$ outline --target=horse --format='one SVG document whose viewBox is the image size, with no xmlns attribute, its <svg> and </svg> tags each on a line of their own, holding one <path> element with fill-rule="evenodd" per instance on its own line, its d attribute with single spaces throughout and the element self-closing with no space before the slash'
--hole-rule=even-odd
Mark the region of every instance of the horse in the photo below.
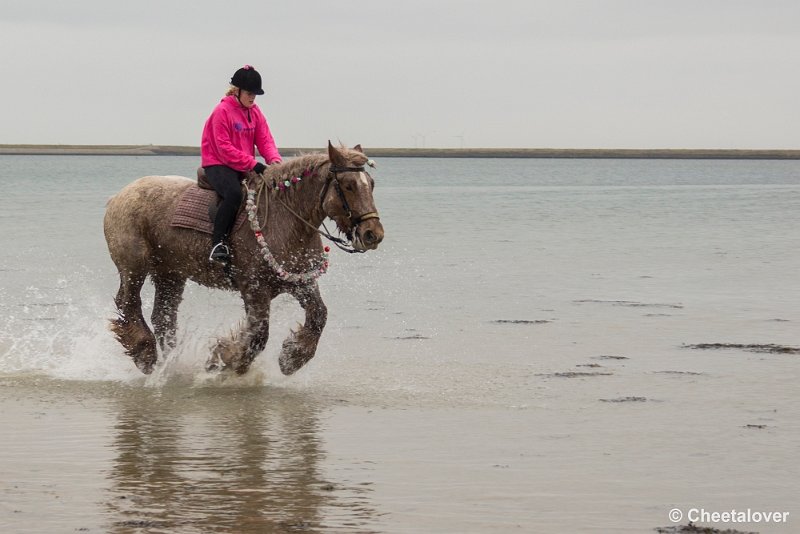
<svg viewBox="0 0 800 534">
<path fill-rule="evenodd" d="M 118 316 L 110 321 L 110 329 L 141 372 L 151 374 L 158 359 L 158 348 L 164 355 L 176 346 L 177 313 L 187 279 L 207 287 L 238 291 L 244 303 L 245 317 L 239 328 L 228 337 L 217 340 L 205 365 L 208 372 L 229 369 L 245 375 L 255 357 L 265 349 L 269 334 L 270 302 L 282 292 L 292 295 L 305 311 L 305 322 L 284 339 L 278 362 L 282 373 L 290 376 L 313 358 L 327 319 L 327 307 L 322 300 L 317 279 L 328 268 L 326 245 L 323 249 L 322 235 L 350 253 L 377 249 L 385 234 L 373 200 L 374 181 L 363 165 L 372 163 L 360 148 L 333 147 L 329 140 L 327 153 L 308 154 L 268 167 L 261 176 L 250 173 L 242 185 L 248 189 L 244 206 L 249 224 L 238 225 L 230 234 L 231 262 L 228 267 L 209 260 L 210 236 L 200 231 L 171 225 L 181 195 L 197 183 L 192 179 L 175 176 L 147 176 L 134 181 L 108 201 L 104 218 L 104 233 L 111 258 L 119 273 L 120 285 L 114 300 Z M 140 292 L 148 275 L 155 287 L 151 332 L 144 318 Z M 346 240 L 319 229 L 329 217 Z"/>
</svg>

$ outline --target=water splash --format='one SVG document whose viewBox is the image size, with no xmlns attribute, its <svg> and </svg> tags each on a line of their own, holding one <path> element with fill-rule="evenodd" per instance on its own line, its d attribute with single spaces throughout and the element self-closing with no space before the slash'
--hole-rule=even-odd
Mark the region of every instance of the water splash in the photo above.
<svg viewBox="0 0 800 534">
<path fill-rule="evenodd" d="M 14 289 L 0 288 L 0 375 L 40 374 L 54 379 L 121 382 L 152 387 L 211 384 L 249 387 L 265 384 L 267 372 L 264 365 L 257 360 L 252 372 L 240 379 L 207 376 L 204 364 L 215 336 L 227 333 L 232 326 L 225 321 L 235 323 L 241 316 L 241 304 L 235 295 L 209 291 L 204 288 L 189 287 L 187 293 L 191 300 L 199 300 L 181 310 L 177 335 L 177 346 L 166 354 L 159 354 L 159 362 L 151 376 L 142 375 L 108 329 L 109 319 L 115 316 L 111 286 L 86 269 L 69 275 L 59 275 L 54 282 Z M 152 308 L 152 288 L 146 283 L 142 296 L 146 316 Z"/>
</svg>

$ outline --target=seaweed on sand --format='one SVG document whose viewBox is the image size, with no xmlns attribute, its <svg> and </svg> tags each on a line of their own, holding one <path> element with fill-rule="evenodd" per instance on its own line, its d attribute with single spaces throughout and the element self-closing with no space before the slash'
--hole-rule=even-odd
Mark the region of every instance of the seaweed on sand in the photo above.
<svg viewBox="0 0 800 534">
<path fill-rule="evenodd" d="M 700 350 L 722 350 L 727 349 L 742 350 L 750 352 L 763 353 L 786 354 L 800 354 L 800 348 L 786 346 L 774 344 L 745 344 L 723 343 L 702 343 L 698 344 L 684 345 L 684 348 Z"/>
</svg>

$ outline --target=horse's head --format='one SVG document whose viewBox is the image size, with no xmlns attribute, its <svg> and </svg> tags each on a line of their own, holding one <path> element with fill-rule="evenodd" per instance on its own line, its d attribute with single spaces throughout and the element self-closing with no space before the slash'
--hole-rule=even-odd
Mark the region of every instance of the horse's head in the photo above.
<svg viewBox="0 0 800 534">
<path fill-rule="evenodd" d="M 372 193 L 375 182 L 363 166 L 369 161 L 359 145 L 351 149 L 333 147 L 329 140 L 328 147 L 329 158 L 331 163 L 325 191 L 323 195 L 322 206 L 326 215 L 336 222 L 338 229 L 351 240 L 355 249 L 361 251 L 376 249 L 384 236 L 384 231 L 375 206 Z"/>
</svg>

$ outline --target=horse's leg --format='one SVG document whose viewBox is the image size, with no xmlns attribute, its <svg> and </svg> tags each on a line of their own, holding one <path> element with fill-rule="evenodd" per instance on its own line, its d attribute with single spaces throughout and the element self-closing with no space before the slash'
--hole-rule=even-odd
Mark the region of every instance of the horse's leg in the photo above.
<svg viewBox="0 0 800 534">
<path fill-rule="evenodd" d="M 315 281 L 313 284 L 293 291 L 292 295 L 297 299 L 305 311 L 305 322 L 298 331 L 292 331 L 284 341 L 279 359 L 280 369 L 286 375 L 291 375 L 305 365 L 315 355 L 316 349 L 327 319 L 327 309 L 320 294 L 318 285 Z"/>
<path fill-rule="evenodd" d="M 206 365 L 208 371 L 216 370 L 229 367 L 241 375 L 247 372 L 252 362 L 259 353 L 263 351 L 268 341 L 270 308 L 271 301 L 274 296 L 268 292 L 254 290 L 243 283 L 241 292 L 245 304 L 246 316 L 244 322 L 239 331 L 234 333 L 230 338 L 218 340 L 216 345 L 212 350 L 212 355 Z"/>
<path fill-rule="evenodd" d="M 142 313 L 140 292 L 147 274 L 146 270 L 134 270 L 120 269 L 120 286 L 114 301 L 117 308 L 118 318 L 111 321 L 111 329 L 139 369 L 146 374 L 150 374 L 157 359 L 156 341 L 145 320 Z"/>
<path fill-rule="evenodd" d="M 177 312 L 184 290 L 186 279 L 178 276 L 152 274 L 152 279 L 155 289 L 154 307 L 151 317 L 154 333 L 162 352 L 174 348 L 176 344 Z"/>
</svg>

